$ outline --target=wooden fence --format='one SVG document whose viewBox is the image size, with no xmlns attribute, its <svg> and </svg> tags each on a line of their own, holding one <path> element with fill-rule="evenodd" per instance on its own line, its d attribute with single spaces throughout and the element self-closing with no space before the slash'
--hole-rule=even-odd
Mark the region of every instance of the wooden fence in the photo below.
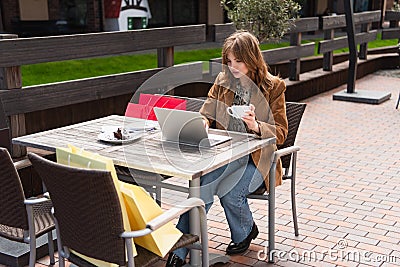
<svg viewBox="0 0 400 267">
<path fill-rule="evenodd" d="M 36 131 L 59 126 L 103 115 L 109 113 L 120 113 L 125 107 L 135 89 L 150 77 L 165 67 L 173 66 L 174 46 L 205 42 L 205 25 L 195 25 L 123 32 L 84 34 L 77 35 L 18 39 L 13 35 L 2 35 L 0 42 L 0 99 L 5 114 L 9 119 L 11 138 Z M 37 63 L 116 55 L 123 53 L 128 53 L 157 48 L 159 68 L 155 69 L 70 81 L 22 88 L 20 66 Z M 24 148 L 13 146 L 13 156 L 17 157 L 26 154 Z M 33 118 L 42 118 L 46 125 L 37 125 L 41 123 L 27 117 L 36 112 Z M 54 108 L 65 109 L 58 115 L 53 115 Z M 76 112 L 70 105 L 82 105 Z M 42 116 L 50 117 L 50 121 Z"/>
<path fill-rule="evenodd" d="M 173 77 L 184 74 L 195 80 L 210 80 L 219 70 L 211 67 L 208 73 L 202 73 L 201 62 L 173 66 L 174 46 L 202 43 L 206 41 L 206 25 L 187 26 L 105 33 L 83 34 L 77 35 L 18 39 L 15 35 L 0 35 L 0 104 L 8 126 L 11 130 L 11 138 L 22 135 L 65 125 L 114 113 L 123 114 L 126 106 L 136 89 L 150 77 L 169 67 L 170 82 L 169 86 L 174 87 Z M 22 87 L 20 66 L 38 63 L 115 55 L 139 51 L 157 48 L 158 62 L 158 68 L 154 69 L 41 85 L 26 87 Z M 325 40 L 320 43 L 319 50 L 329 54 L 336 47 L 345 45 L 347 38 L 343 37 L 338 41 L 332 37 L 332 31 L 337 30 L 344 26 L 342 16 L 337 16 L 334 21 L 326 17 L 320 18 L 306 18 L 298 20 L 295 27 L 290 31 L 290 46 L 282 48 L 264 51 L 263 56 L 270 66 L 286 61 L 290 80 L 300 83 L 304 59 L 314 55 L 315 43 L 302 44 L 302 35 L 307 32 L 321 30 L 326 31 Z M 380 18 L 376 12 L 365 12 L 356 15 L 356 23 L 369 25 Z M 232 25 L 215 25 L 214 34 L 220 39 L 225 38 L 233 29 Z M 365 44 L 376 38 L 376 32 L 370 31 L 369 26 L 363 26 L 363 30 L 358 41 Z M 13 157 L 25 155 L 25 149 L 13 145 Z M 331 61 L 325 60 L 323 66 L 314 64 L 314 68 L 328 70 Z M 398 24 L 392 28 L 392 33 L 399 29 Z M 222 59 L 215 59 L 209 62 L 220 62 Z"/>
<path fill-rule="evenodd" d="M 335 38 L 335 31 L 342 30 L 346 25 L 345 15 L 339 15 L 333 16 L 322 17 L 322 26 L 321 28 L 324 32 L 324 40 L 319 43 L 318 51 L 324 56 L 323 66 L 323 70 L 328 71 L 332 71 L 333 61 L 333 51 L 336 50 L 348 47 L 347 36 Z M 367 59 L 367 46 L 368 42 L 376 40 L 378 31 L 376 30 L 371 30 L 372 23 L 381 21 L 381 11 L 370 11 L 368 12 L 356 13 L 354 16 L 354 24 L 361 27 L 361 32 L 356 34 L 355 39 L 357 45 L 360 44 L 359 59 Z"/>
<path fill-rule="evenodd" d="M 398 11 L 387 11 L 385 14 L 385 20 L 390 22 L 389 23 L 389 28 L 387 28 L 383 29 L 382 34 L 382 39 L 398 39 L 399 45 L 400 43 L 400 30 L 399 26 L 400 18 L 400 12 Z"/>
</svg>

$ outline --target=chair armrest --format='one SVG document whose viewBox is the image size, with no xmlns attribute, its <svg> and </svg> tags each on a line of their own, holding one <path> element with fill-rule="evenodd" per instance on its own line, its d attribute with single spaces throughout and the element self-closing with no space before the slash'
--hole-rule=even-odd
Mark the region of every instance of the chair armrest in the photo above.
<svg viewBox="0 0 400 267">
<path fill-rule="evenodd" d="M 188 199 L 187 199 L 180 204 L 179 206 L 175 206 L 165 212 L 152 220 L 148 222 L 146 227 L 152 229 L 153 231 L 156 230 L 168 222 L 171 221 L 186 212 L 192 209 L 192 208 L 201 207 L 205 207 L 204 201 L 199 198 L 192 197 Z"/>
<path fill-rule="evenodd" d="M 178 206 L 174 206 L 174 207 L 166 211 L 149 222 L 147 224 L 145 229 L 121 233 L 121 238 L 133 238 L 143 236 L 148 234 L 156 230 L 167 223 L 193 208 L 200 207 L 205 207 L 204 202 L 198 198 L 193 197 L 188 199 L 187 199 Z"/>
<path fill-rule="evenodd" d="M 24 202 L 25 205 L 33 205 L 43 203 L 51 200 L 49 198 L 44 196 L 45 197 L 32 197 L 28 199 L 25 199 Z"/>
<path fill-rule="evenodd" d="M 20 160 L 13 163 L 15 168 L 17 169 L 15 170 L 18 170 L 31 166 L 31 164 L 29 160 L 27 159 L 22 159 L 24 160 Z"/>
<path fill-rule="evenodd" d="M 300 147 L 298 146 L 292 146 L 288 147 L 275 151 L 274 156 L 274 162 L 276 163 L 279 158 L 286 155 L 291 154 L 300 150 Z"/>
<path fill-rule="evenodd" d="M 125 239 L 131 238 L 135 238 L 143 236 L 150 234 L 150 233 L 154 231 L 146 227 L 146 229 L 139 230 L 133 231 L 129 231 L 123 232 L 120 236 Z"/>
</svg>

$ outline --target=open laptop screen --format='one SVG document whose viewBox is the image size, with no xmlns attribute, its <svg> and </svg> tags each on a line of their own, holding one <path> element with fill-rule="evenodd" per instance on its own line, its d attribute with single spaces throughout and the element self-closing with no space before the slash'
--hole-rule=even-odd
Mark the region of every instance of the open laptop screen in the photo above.
<svg viewBox="0 0 400 267">
<path fill-rule="evenodd" d="M 230 136 L 212 134 L 208 134 L 204 126 L 202 116 L 199 112 L 195 112 L 171 109 L 159 108 L 155 107 L 154 111 L 160 125 L 163 137 L 163 140 L 185 144 L 208 147 L 218 145 L 231 139 Z"/>
</svg>

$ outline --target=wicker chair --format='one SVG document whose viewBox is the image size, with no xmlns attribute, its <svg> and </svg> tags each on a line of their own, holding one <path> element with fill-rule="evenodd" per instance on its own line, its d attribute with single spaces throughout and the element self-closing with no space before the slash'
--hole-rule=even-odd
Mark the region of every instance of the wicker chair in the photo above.
<svg viewBox="0 0 400 267">
<path fill-rule="evenodd" d="M 0 102 L 0 147 L 4 147 L 11 151 L 10 132 L 8 121 L 8 119 L 5 115 L 3 105 L 1 101 Z"/>
<path fill-rule="evenodd" d="M 188 199 L 178 207 L 171 208 L 147 224 L 145 229 L 125 233 L 123 226 L 122 214 L 117 193 L 110 172 L 106 171 L 75 168 L 50 161 L 32 153 L 27 154 L 33 166 L 42 178 L 50 194 L 54 207 L 54 214 L 56 226 L 60 260 L 60 267 L 64 266 L 64 258 L 80 266 L 94 266 L 70 251 L 73 250 L 87 256 L 123 266 L 152 266 L 160 257 L 136 245 L 138 256 L 133 259 L 132 252 L 132 238 L 150 234 L 165 224 L 189 210 L 197 208 L 200 214 L 201 236 L 201 247 L 198 242 L 200 237 L 193 235 L 185 235 L 177 242 L 172 250 L 181 247 L 190 245 L 190 248 L 201 249 L 203 266 L 208 266 L 208 250 L 207 225 L 204 204 L 200 199 L 194 198 Z"/>
<path fill-rule="evenodd" d="M 23 190 L 19 176 L 11 158 L 6 148 L 0 148 L 0 236 L 13 241 L 28 243 L 30 244 L 30 248 L 29 267 L 35 266 L 36 258 L 36 238 L 47 233 L 50 259 L 51 264 L 55 264 L 54 255 L 54 249 L 52 231 L 55 227 L 53 217 L 51 213 L 52 203 L 47 197 L 38 197 L 26 199 Z"/>
<path fill-rule="evenodd" d="M 295 146 L 294 145 L 297 133 L 300 123 L 301 119 L 306 107 L 305 103 L 286 102 L 286 111 L 288 122 L 288 135 L 284 143 L 284 144 L 278 146 L 278 150 L 275 154 L 275 161 L 280 157 L 285 172 L 283 176 L 283 180 L 291 180 L 291 195 L 292 213 L 294 226 L 295 236 L 299 236 L 296 208 L 295 193 L 297 153 L 299 151 L 299 147 Z M 263 186 L 255 192 L 249 195 L 248 198 L 253 199 L 261 199 L 268 200 L 268 195 L 264 186 Z"/>
<path fill-rule="evenodd" d="M 1 128 L 0 131 L 0 147 L 3 147 L 10 151 L 11 147 L 10 140 L 10 132 L 9 128 Z"/>
</svg>

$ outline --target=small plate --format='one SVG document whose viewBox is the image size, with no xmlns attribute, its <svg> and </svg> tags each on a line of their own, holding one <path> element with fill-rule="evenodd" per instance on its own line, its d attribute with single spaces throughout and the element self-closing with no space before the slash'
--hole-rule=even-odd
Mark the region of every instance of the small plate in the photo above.
<svg viewBox="0 0 400 267">
<path fill-rule="evenodd" d="M 129 133 L 126 137 L 126 139 L 123 139 L 123 140 L 115 138 L 113 132 L 103 132 L 98 135 L 98 140 L 109 143 L 116 144 L 124 144 L 132 142 L 141 138 L 144 134 L 143 132 L 139 132 Z"/>
<path fill-rule="evenodd" d="M 142 132 L 155 130 L 156 128 L 155 124 L 154 123 L 152 124 L 146 124 L 136 126 L 132 126 L 124 127 L 113 125 L 102 126 L 101 128 L 101 132 L 115 132 L 119 129 L 121 129 L 125 131 L 127 133 Z"/>
</svg>

